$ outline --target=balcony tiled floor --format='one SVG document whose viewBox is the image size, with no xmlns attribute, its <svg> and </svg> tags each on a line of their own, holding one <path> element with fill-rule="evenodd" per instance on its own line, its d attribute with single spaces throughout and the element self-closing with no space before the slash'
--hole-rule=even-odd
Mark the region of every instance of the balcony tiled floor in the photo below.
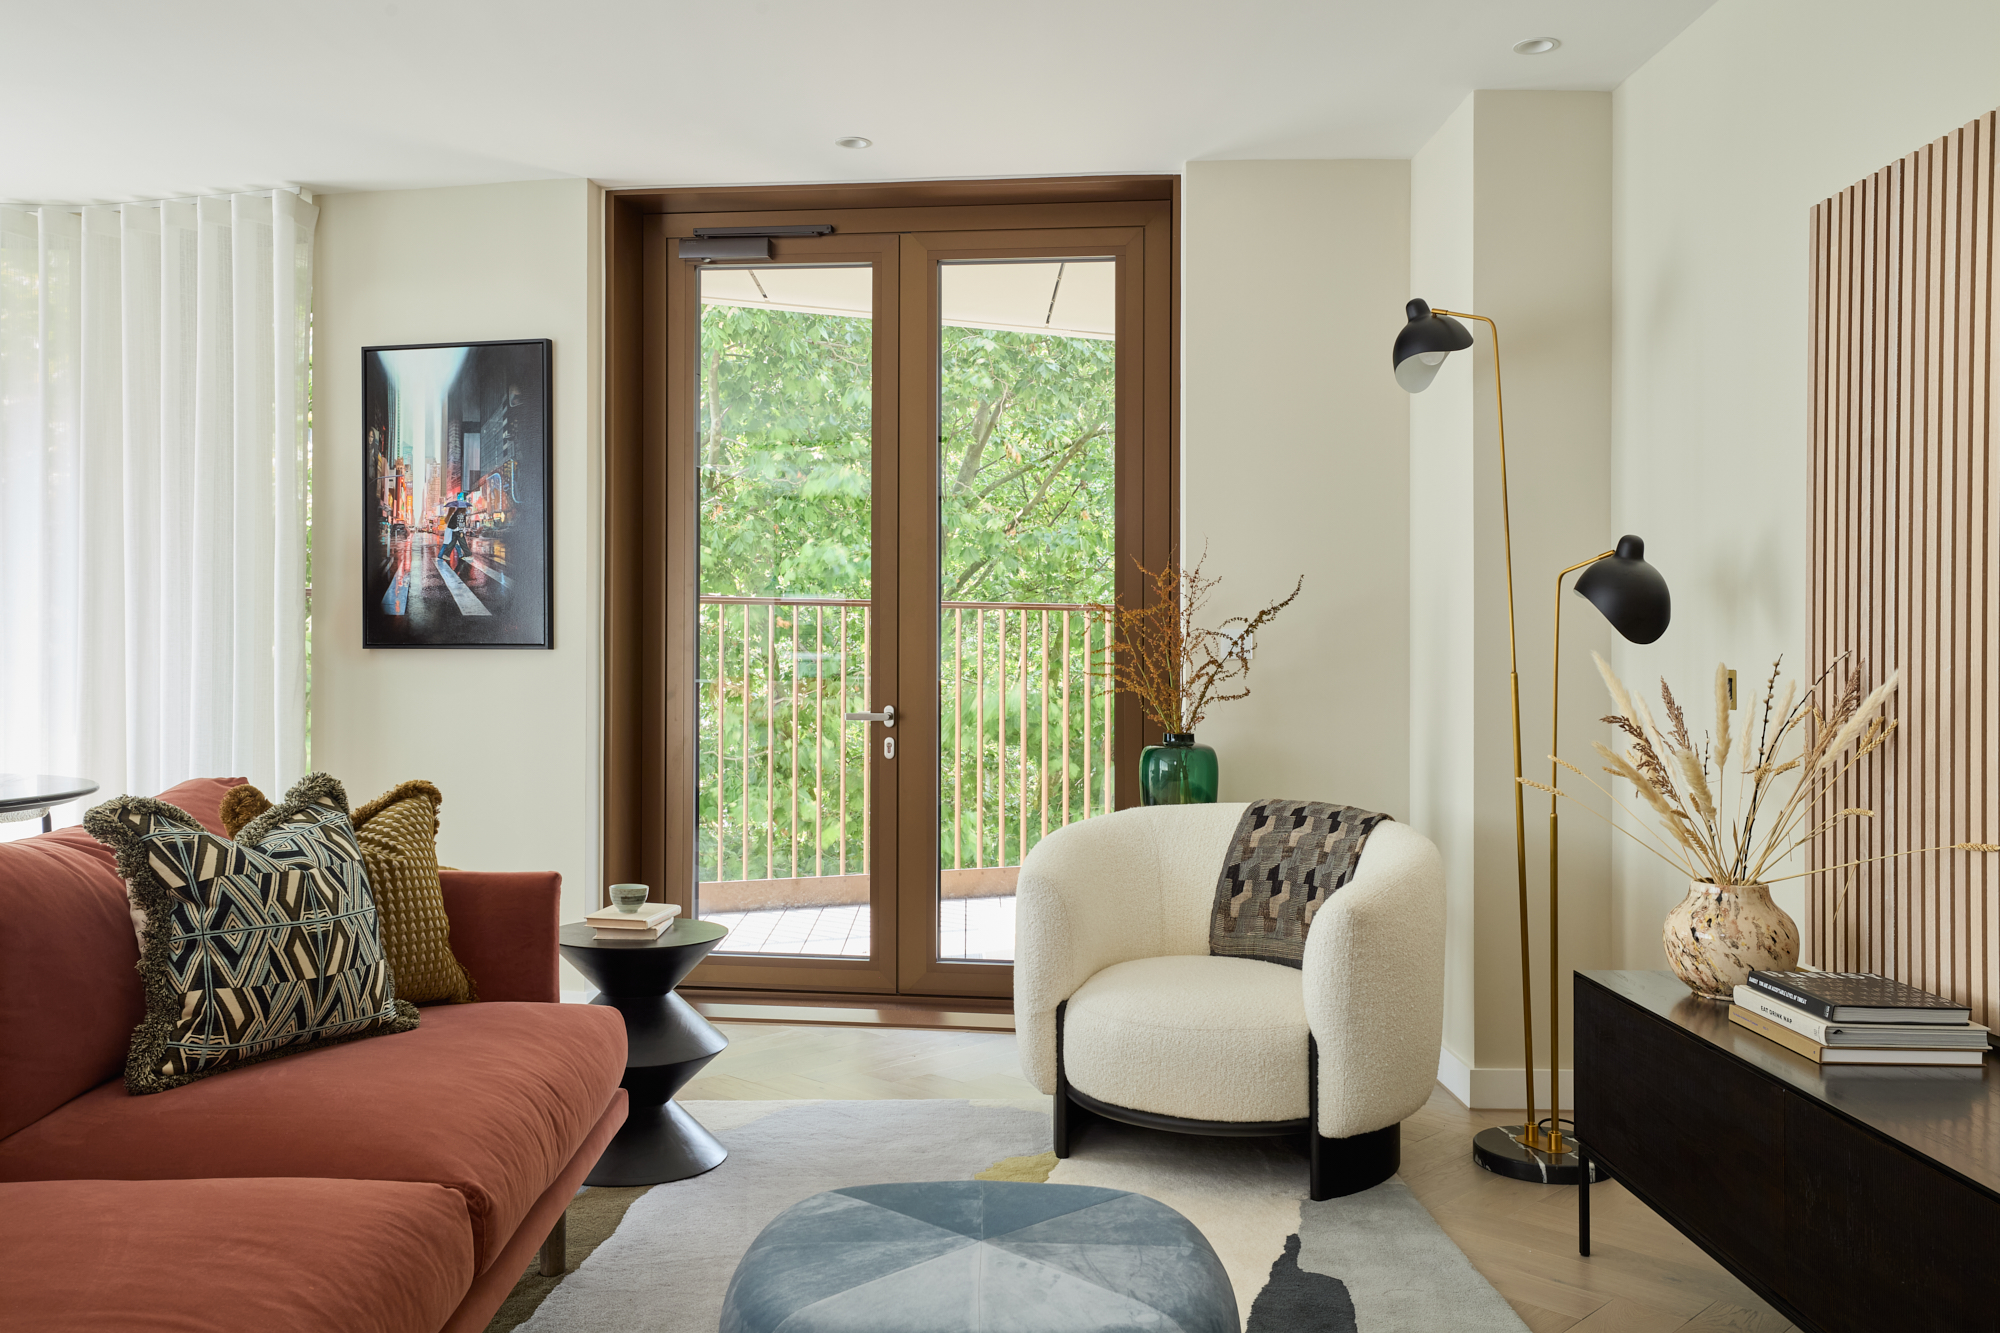
<svg viewBox="0 0 2000 1333">
<path fill-rule="evenodd" d="M 869 946 L 869 908 L 864 905 L 711 913 L 703 918 L 732 931 L 724 946 L 728 952 L 833 957 L 867 957 Z M 1015 898 L 1011 896 L 947 900 L 941 904 L 940 925 L 942 956 L 955 959 L 1009 960 L 1013 957 Z"/>
<path fill-rule="evenodd" d="M 1015 931 L 1015 896 L 946 900 L 941 904 L 940 925 L 941 955 L 946 958 L 1009 961 L 1014 957 Z"/>
<path fill-rule="evenodd" d="M 869 949 L 869 908 L 864 905 L 711 913 L 705 919 L 731 930 L 722 947 L 726 952 L 851 957 L 866 957 Z"/>
</svg>

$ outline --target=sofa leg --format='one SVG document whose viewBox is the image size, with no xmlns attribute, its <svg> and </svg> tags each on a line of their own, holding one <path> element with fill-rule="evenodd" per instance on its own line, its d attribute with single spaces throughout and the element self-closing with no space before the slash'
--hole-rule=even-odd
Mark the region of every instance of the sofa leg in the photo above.
<svg viewBox="0 0 2000 1333">
<path fill-rule="evenodd" d="M 1400 1126 L 1398 1122 L 1382 1129 L 1344 1138 L 1324 1138 L 1314 1129 L 1310 1130 L 1310 1198 L 1315 1201 L 1347 1196 L 1368 1189 L 1390 1178 L 1400 1167 Z"/>
<path fill-rule="evenodd" d="M 567 1215 L 565 1210 L 555 1221 L 539 1251 L 539 1273 L 543 1276 L 558 1276 L 567 1272 L 567 1260 L 566 1227 Z"/>
</svg>

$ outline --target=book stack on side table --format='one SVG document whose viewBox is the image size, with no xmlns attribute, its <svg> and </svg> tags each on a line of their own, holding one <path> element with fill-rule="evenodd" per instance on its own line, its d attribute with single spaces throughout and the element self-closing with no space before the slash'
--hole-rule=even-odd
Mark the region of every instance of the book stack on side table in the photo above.
<svg viewBox="0 0 2000 1333">
<path fill-rule="evenodd" d="M 1987 1048 L 1988 1028 L 1969 1021 L 1969 1009 L 1946 999 L 1875 974 L 1798 971 L 1752 971 L 1746 983 L 1735 987 L 1731 1021 L 1823 1065 L 1886 1065 L 1979 1066 Z"/>
<path fill-rule="evenodd" d="M 593 928 L 595 940 L 655 940 L 671 928 L 680 909 L 678 904 L 642 903 L 637 912 L 627 913 L 614 906 L 599 909 L 588 914 L 584 920 Z"/>
</svg>

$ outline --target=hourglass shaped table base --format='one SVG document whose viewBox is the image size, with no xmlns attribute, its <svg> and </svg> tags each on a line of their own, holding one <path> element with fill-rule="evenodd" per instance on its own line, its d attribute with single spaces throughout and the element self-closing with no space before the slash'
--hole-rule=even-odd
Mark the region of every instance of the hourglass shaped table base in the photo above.
<svg viewBox="0 0 2000 1333">
<path fill-rule="evenodd" d="M 591 1003 L 616 1008 L 625 1022 L 628 1040 L 627 1068 L 621 1083 L 631 1100 L 627 1119 L 584 1182 L 594 1186 L 628 1186 L 664 1183 L 702 1174 L 723 1162 L 728 1150 L 671 1098 L 729 1043 L 725 1037 L 672 989 L 728 934 L 724 928 L 700 921 L 681 921 L 655 941 L 599 941 L 587 924 L 561 927 L 560 952 L 600 990 Z"/>
</svg>

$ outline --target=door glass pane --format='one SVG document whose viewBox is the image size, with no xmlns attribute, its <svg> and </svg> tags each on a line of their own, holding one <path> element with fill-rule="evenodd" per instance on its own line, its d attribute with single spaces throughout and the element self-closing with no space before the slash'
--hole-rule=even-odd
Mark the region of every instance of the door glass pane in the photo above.
<svg viewBox="0 0 2000 1333">
<path fill-rule="evenodd" d="M 1090 671 L 1105 642 L 1105 626 L 1085 605 L 1112 598 L 1115 527 L 1115 260 L 1089 258 L 1027 262 L 957 262 L 940 265 L 940 798 L 939 958 L 1005 961 L 1013 959 L 1014 883 L 1025 854 L 1050 830 L 1110 809 L 1112 740 L 1108 702 Z"/>
<path fill-rule="evenodd" d="M 872 270 L 865 266 L 704 268 L 700 273 L 699 411 L 698 916 L 729 926 L 728 952 L 851 957 L 870 956 L 868 749 L 880 728 L 842 721 L 842 713 L 873 708 L 869 685 L 871 562 Z"/>
</svg>

